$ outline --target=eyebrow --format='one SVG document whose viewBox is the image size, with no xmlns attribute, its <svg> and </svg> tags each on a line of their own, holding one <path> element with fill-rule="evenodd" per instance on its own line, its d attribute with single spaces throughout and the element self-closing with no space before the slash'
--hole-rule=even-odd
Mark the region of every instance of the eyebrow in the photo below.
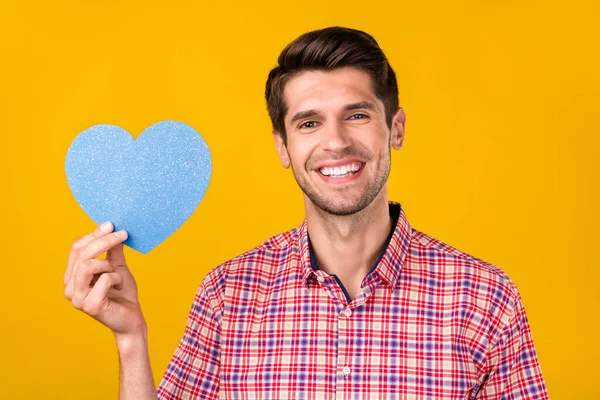
<svg viewBox="0 0 600 400">
<path fill-rule="evenodd" d="M 343 108 L 344 111 L 348 111 L 360 109 L 368 109 L 376 112 L 377 110 L 374 104 L 366 101 L 360 101 L 362 102 L 353 103 L 345 105 Z M 311 109 L 312 110 L 301 111 L 297 113 L 292 117 L 291 122 L 292 124 L 297 121 L 306 118 L 314 116 L 318 114 L 317 110 Z"/>
</svg>

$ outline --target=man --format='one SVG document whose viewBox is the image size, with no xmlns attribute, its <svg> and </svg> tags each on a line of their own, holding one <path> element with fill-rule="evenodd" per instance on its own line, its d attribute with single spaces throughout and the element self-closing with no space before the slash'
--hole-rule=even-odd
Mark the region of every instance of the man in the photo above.
<svg viewBox="0 0 600 400">
<path fill-rule="evenodd" d="M 515 285 L 501 269 L 451 247 L 411 227 L 400 204 L 388 201 L 387 179 L 390 171 L 390 149 L 400 149 L 404 140 L 405 114 L 399 106 L 396 76 L 376 41 L 363 31 L 334 27 L 304 34 L 288 45 L 279 56 L 279 65 L 270 72 L 266 87 L 266 97 L 278 154 L 285 169 L 291 166 L 304 195 L 306 219 L 300 227 L 273 237 L 260 246 L 213 269 L 198 288 L 183 337 L 156 393 L 149 362 L 145 321 L 138 302 L 135 281 L 126 266 L 122 248 L 127 232 L 114 232 L 109 222 L 74 243 L 65 276 L 65 295 L 76 306 L 114 331 L 120 356 L 122 399 L 318 399 L 421 399 L 548 399 L 522 300 Z M 106 250 L 106 260 L 95 259 Z"/>
</svg>

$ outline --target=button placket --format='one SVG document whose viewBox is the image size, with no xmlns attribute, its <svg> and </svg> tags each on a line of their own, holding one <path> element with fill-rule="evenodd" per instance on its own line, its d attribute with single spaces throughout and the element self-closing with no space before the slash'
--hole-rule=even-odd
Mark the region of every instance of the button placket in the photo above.
<svg viewBox="0 0 600 400">
<path fill-rule="evenodd" d="M 348 337 L 347 339 L 348 331 L 348 325 L 349 321 L 345 311 L 351 311 L 347 307 L 339 310 L 338 319 L 338 337 L 337 360 L 336 388 L 336 399 L 344 399 L 347 394 L 347 379 L 350 373 L 350 368 L 347 364 L 347 353 Z"/>
</svg>

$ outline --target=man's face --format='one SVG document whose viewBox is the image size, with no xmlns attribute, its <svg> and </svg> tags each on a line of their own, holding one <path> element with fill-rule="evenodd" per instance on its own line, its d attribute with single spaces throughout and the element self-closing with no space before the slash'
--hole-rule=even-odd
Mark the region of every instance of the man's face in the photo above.
<svg viewBox="0 0 600 400">
<path fill-rule="evenodd" d="M 386 183 L 390 169 L 390 145 L 397 149 L 401 147 L 404 134 L 404 115 L 402 109 L 398 110 L 394 118 L 391 130 L 386 125 L 383 102 L 377 98 L 373 92 L 369 74 L 354 68 L 341 68 L 331 71 L 307 71 L 289 80 L 284 89 L 284 96 L 288 109 L 285 119 L 287 135 L 287 147 L 275 131 L 274 135 L 280 158 L 285 168 L 291 166 L 296 180 L 310 202 L 322 210 L 335 215 L 347 215 L 359 212 L 369 205 L 377 196 Z"/>
</svg>

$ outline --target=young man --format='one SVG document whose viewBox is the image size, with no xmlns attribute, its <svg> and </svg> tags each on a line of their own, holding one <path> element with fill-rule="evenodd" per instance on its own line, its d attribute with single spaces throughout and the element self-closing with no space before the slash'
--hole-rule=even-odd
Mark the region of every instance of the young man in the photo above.
<svg viewBox="0 0 600 400">
<path fill-rule="evenodd" d="M 522 300 L 514 283 L 501 269 L 451 247 L 411 227 L 400 204 L 388 201 L 387 179 L 390 171 L 390 149 L 401 149 L 404 137 L 405 116 L 398 104 L 398 92 L 395 74 L 375 40 L 363 31 L 334 27 L 304 34 L 285 47 L 279 58 L 279 65 L 270 72 L 266 87 L 266 97 L 278 154 L 285 169 L 291 166 L 304 195 L 306 219 L 300 227 L 273 237 L 260 246 L 215 268 L 206 276 L 197 292 L 183 337 L 156 393 L 149 362 L 145 321 L 138 302 L 135 281 L 126 266 L 122 248 L 126 232 L 115 232 L 109 222 L 74 243 L 65 276 L 65 295 L 76 306 L 114 331 L 121 360 L 121 399 L 355 399 L 548 399 Z M 107 250 L 106 260 L 94 259 Z"/>
</svg>

